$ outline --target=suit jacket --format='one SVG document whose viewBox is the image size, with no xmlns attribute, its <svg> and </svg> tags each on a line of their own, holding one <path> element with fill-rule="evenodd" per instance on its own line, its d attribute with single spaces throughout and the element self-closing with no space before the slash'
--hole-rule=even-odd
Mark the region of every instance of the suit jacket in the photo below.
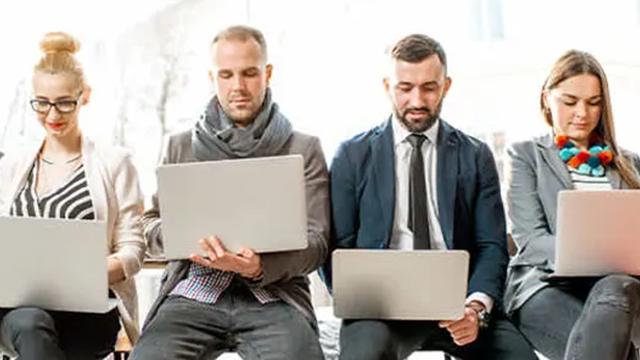
<svg viewBox="0 0 640 360">
<path fill-rule="evenodd" d="M 491 296 L 498 305 L 502 297 L 508 259 L 505 220 L 496 165 L 491 152 L 486 144 L 465 134 L 441 120 L 437 146 L 437 200 L 441 226 L 447 248 L 467 250 L 470 255 L 468 293 L 481 292 Z M 331 165 L 330 174 L 331 178 L 332 242 L 333 248 L 387 249 L 389 245 L 394 223 L 395 197 L 395 158 L 391 119 L 381 125 L 344 142 L 340 146 Z M 323 268 L 322 275 L 329 288 L 331 288 L 331 265 L 329 261 Z"/>
<path fill-rule="evenodd" d="M 138 307 L 134 276 L 140 269 L 145 255 L 145 246 L 139 221 L 143 211 L 144 198 L 140 189 L 136 170 L 127 151 L 123 148 L 101 145 L 85 137 L 82 140 L 82 158 L 97 220 L 107 220 L 107 241 L 105 245 L 111 257 L 120 259 L 124 266 L 125 280 L 112 285 L 111 288 L 122 302 L 118 307 L 124 326 L 131 341 L 135 343 L 139 336 L 137 313 Z M 7 215 L 15 198 L 24 186 L 31 168 L 43 143 L 39 142 L 19 149 L 12 149 L 0 162 L 0 215 Z"/>
<path fill-rule="evenodd" d="M 513 238 L 519 250 L 510 262 L 505 297 L 506 311 L 510 313 L 518 309 L 533 295 L 548 284 L 540 280 L 541 276 L 554 271 L 557 200 L 558 191 L 574 188 L 565 163 L 561 160 L 553 136 L 549 134 L 535 139 L 513 144 L 507 151 L 507 200 L 508 216 Z M 624 189 L 629 188 L 615 169 L 608 167 L 606 175 L 614 189 Z M 640 158 L 635 154 L 623 150 L 623 155 L 630 159 L 635 168 L 640 172 Z"/>
<path fill-rule="evenodd" d="M 305 250 L 261 254 L 264 276 L 260 282 L 246 282 L 250 286 L 265 287 L 268 291 L 301 311 L 315 327 L 316 321 L 312 305 L 307 275 L 317 269 L 325 260 L 328 253 L 329 221 L 329 198 L 328 173 L 324 156 L 318 139 L 295 131 L 280 155 L 303 154 L 306 185 L 306 199 L 308 222 L 308 246 Z M 162 164 L 197 162 L 192 149 L 192 131 L 188 130 L 169 137 L 162 160 Z M 161 280 L 160 292 L 145 321 L 146 327 L 170 292 L 188 273 L 190 260 L 170 262 Z M 143 216 L 143 226 L 145 237 L 152 255 L 162 257 L 163 250 L 160 215 L 157 194 L 153 196 L 152 206 Z"/>
</svg>

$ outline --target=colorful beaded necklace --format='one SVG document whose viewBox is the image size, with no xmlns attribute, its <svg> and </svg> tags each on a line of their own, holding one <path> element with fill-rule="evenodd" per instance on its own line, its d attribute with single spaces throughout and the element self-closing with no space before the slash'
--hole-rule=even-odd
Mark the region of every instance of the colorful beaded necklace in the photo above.
<svg viewBox="0 0 640 360">
<path fill-rule="evenodd" d="M 558 146 L 560 158 L 580 174 L 597 177 L 601 177 L 605 175 L 605 168 L 613 159 L 613 154 L 608 146 L 605 145 L 601 137 L 593 134 L 590 139 L 590 146 L 588 151 L 583 151 L 576 147 L 574 143 L 570 141 L 568 137 L 564 135 L 557 135 L 555 138 L 556 145 Z"/>
</svg>

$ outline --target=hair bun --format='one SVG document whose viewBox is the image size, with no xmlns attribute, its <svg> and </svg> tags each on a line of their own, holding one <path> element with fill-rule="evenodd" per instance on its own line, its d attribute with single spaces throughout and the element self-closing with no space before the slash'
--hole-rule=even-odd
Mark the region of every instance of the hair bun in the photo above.
<svg viewBox="0 0 640 360">
<path fill-rule="evenodd" d="M 73 54 L 77 52 L 80 48 L 80 42 L 74 37 L 66 33 L 62 32 L 51 32 L 46 34 L 40 43 L 40 48 L 44 53 L 48 53 L 67 52 Z"/>
</svg>

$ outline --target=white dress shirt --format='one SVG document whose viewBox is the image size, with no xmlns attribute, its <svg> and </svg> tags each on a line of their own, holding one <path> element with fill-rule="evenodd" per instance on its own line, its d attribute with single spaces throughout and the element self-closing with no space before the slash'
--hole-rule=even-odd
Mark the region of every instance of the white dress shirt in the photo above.
<svg viewBox="0 0 640 360">
<path fill-rule="evenodd" d="M 412 146 L 406 138 L 413 133 L 405 129 L 398 119 L 393 117 L 392 124 L 394 144 L 395 166 L 396 196 L 392 237 L 389 248 L 399 250 L 413 250 L 413 234 L 408 225 L 409 201 L 409 175 Z M 423 154 L 427 195 L 429 232 L 431 249 L 443 250 L 447 248 L 444 240 L 444 236 L 440 225 L 437 198 L 437 141 L 440 123 L 438 119 L 429 129 L 422 133 L 427 139 L 422 145 L 421 150 Z M 468 297 L 466 302 L 477 301 L 481 302 L 490 313 L 494 302 L 490 296 L 480 292 L 475 292 Z"/>
</svg>

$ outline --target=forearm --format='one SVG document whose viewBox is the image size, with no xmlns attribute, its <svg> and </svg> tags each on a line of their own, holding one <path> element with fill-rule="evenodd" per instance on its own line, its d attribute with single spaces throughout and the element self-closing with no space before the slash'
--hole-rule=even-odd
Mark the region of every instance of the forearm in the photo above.
<svg viewBox="0 0 640 360">
<path fill-rule="evenodd" d="M 125 273 L 124 266 L 121 260 L 117 258 L 111 257 L 107 259 L 108 277 L 109 286 L 122 281 L 126 279 Z"/>
</svg>

